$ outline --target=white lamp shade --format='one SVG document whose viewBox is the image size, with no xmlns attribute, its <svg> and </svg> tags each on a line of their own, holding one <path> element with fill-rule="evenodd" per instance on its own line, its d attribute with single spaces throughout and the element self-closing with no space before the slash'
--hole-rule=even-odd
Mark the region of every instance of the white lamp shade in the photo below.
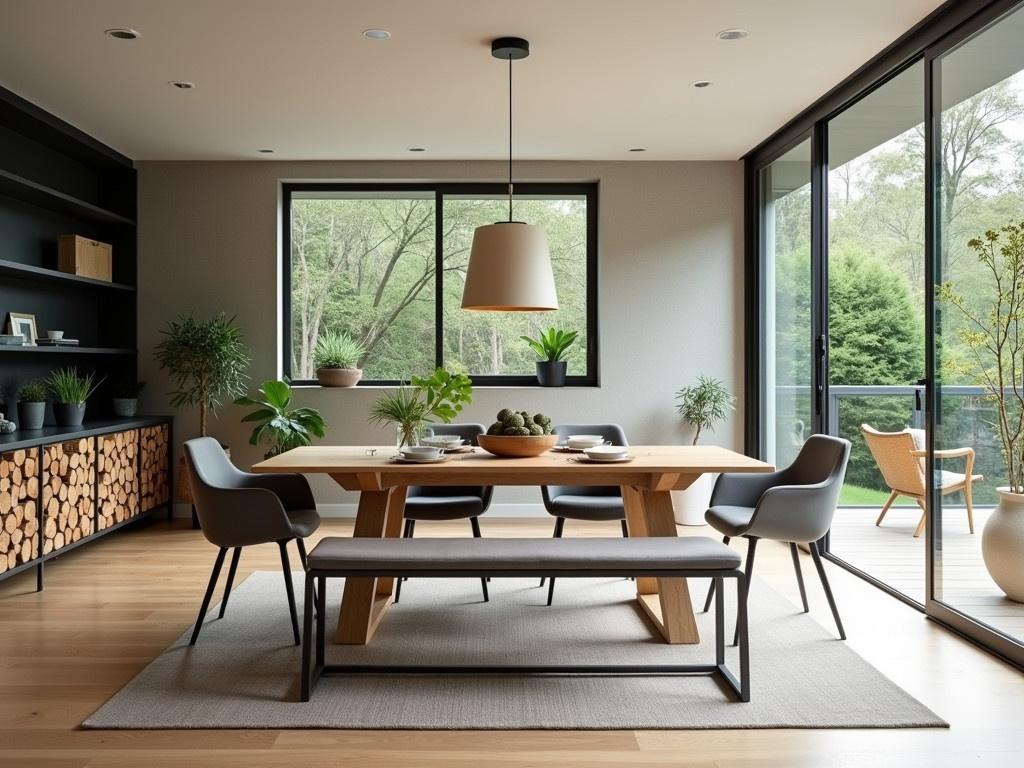
<svg viewBox="0 0 1024 768">
<path fill-rule="evenodd" d="M 482 311 L 548 311 L 559 309 L 549 252 L 545 232 L 541 227 L 517 222 L 502 222 L 476 228 L 468 266 L 462 304 L 462 309 Z"/>
</svg>

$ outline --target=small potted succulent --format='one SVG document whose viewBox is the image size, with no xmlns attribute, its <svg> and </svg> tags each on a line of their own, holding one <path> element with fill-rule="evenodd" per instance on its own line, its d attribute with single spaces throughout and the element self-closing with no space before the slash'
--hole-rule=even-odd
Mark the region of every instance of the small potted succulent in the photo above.
<svg viewBox="0 0 1024 768">
<path fill-rule="evenodd" d="M 565 385 L 567 367 L 566 354 L 569 348 L 575 341 L 578 335 L 578 331 L 563 331 L 552 327 L 546 332 L 542 331 L 536 339 L 526 336 L 519 337 L 527 343 L 540 359 L 536 363 L 536 369 L 538 384 L 545 387 L 560 387 Z"/>
<path fill-rule="evenodd" d="M 145 382 L 136 382 L 133 380 L 128 380 L 119 385 L 115 390 L 113 400 L 113 410 L 116 416 L 124 418 L 131 418 L 137 415 L 138 409 L 138 397 L 145 386 Z"/>
<path fill-rule="evenodd" d="M 703 432 L 711 429 L 727 418 L 735 406 L 735 398 L 720 380 L 699 375 L 696 385 L 682 388 L 676 395 L 677 404 L 676 409 L 681 420 L 695 429 L 691 445 L 697 445 Z M 686 490 L 672 492 L 676 522 L 683 525 L 704 525 L 704 514 L 709 505 L 716 477 L 713 473 L 704 473 Z"/>
<path fill-rule="evenodd" d="M 363 372 L 357 366 L 366 351 L 362 343 L 348 333 L 328 330 L 319 337 L 313 353 L 314 362 L 317 368 L 317 378 L 322 387 L 355 387 Z"/>
<path fill-rule="evenodd" d="M 86 402 L 104 380 L 95 381 L 95 374 L 81 375 L 74 366 L 53 371 L 47 381 L 48 388 L 54 399 L 53 408 L 55 421 L 58 426 L 80 426 L 83 422 L 86 409 Z"/>
<path fill-rule="evenodd" d="M 19 389 L 17 394 L 18 402 L 18 413 L 20 428 L 24 430 L 38 430 L 43 428 L 48 390 L 46 380 L 34 380 L 25 383 Z"/>
<path fill-rule="evenodd" d="M 270 458 L 296 447 L 310 445 L 312 436 L 323 437 L 325 433 L 325 422 L 319 411 L 312 408 L 290 408 L 292 393 L 289 380 L 265 380 L 258 389 L 262 399 L 255 399 L 244 395 L 234 401 L 236 405 L 256 407 L 241 421 L 255 424 L 249 443 L 254 446 L 265 442 L 270 444 L 263 458 Z"/>
</svg>

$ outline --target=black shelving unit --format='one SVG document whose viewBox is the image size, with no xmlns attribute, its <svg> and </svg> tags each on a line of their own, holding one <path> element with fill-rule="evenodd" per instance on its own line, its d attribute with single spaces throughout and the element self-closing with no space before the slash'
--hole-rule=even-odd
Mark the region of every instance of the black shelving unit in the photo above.
<svg viewBox="0 0 1024 768">
<path fill-rule="evenodd" d="M 134 381 L 137 375 L 137 286 L 136 173 L 131 160 L 12 93 L 0 88 L 0 324 L 5 324 L 8 312 L 34 314 L 39 337 L 47 330 L 60 330 L 81 343 L 78 347 L 0 346 L 0 412 L 15 414 L 16 389 L 27 380 L 44 378 L 56 367 L 74 366 L 84 373 L 94 372 L 103 382 L 88 404 L 87 419 L 111 417 L 111 397 L 118 384 Z M 74 234 L 112 244 L 113 283 L 58 271 L 57 244 L 59 236 Z"/>
</svg>

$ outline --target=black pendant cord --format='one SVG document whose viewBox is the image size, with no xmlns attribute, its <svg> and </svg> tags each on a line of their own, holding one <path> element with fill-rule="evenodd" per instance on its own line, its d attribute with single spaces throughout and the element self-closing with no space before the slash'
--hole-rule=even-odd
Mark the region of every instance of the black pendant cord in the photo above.
<svg viewBox="0 0 1024 768">
<path fill-rule="evenodd" d="M 508 177 L 509 209 L 509 221 L 511 224 L 513 216 L 513 208 L 512 158 L 513 136 L 513 112 L 512 89 L 512 58 L 508 58 L 509 68 L 509 144 Z"/>
</svg>

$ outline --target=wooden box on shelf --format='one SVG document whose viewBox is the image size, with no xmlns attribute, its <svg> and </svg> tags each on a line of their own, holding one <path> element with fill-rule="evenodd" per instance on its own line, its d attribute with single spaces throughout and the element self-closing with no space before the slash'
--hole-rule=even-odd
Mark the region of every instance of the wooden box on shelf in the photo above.
<svg viewBox="0 0 1024 768">
<path fill-rule="evenodd" d="M 112 245 L 76 235 L 61 235 L 58 239 L 58 268 L 63 272 L 108 282 L 112 282 Z"/>
</svg>

